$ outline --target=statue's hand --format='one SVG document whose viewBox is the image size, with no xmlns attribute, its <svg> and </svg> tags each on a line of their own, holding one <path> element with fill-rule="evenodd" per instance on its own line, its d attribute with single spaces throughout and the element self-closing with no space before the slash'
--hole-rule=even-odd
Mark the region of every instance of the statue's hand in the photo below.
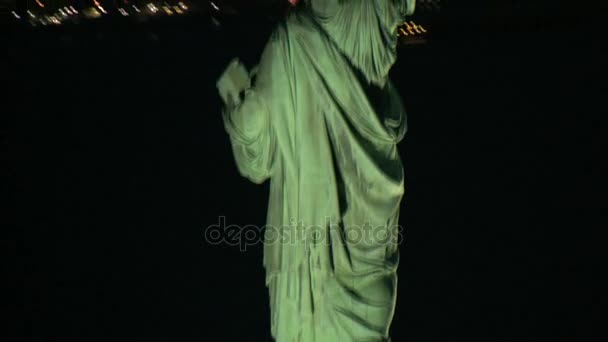
<svg viewBox="0 0 608 342">
<path fill-rule="evenodd" d="M 234 106 L 240 103 L 243 92 L 251 87 L 250 76 L 245 67 L 238 59 L 233 59 L 218 80 L 216 85 L 218 89 L 220 96 L 225 104 L 228 106 Z"/>
</svg>

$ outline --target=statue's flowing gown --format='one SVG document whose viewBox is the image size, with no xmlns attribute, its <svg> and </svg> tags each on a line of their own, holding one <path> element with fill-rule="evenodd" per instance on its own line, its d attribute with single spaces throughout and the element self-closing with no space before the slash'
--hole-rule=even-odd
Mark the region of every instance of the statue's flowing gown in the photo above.
<svg viewBox="0 0 608 342">
<path fill-rule="evenodd" d="M 275 30 L 263 52 L 252 87 L 245 90 L 239 102 L 225 106 L 224 123 L 230 137 L 237 166 L 242 175 L 257 183 L 270 179 L 270 194 L 265 235 L 264 263 L 270 298 L 272 335 L 278 341 L 386 341 L 395 307 L 398 257 L 397 239 L 400 202 L 404 193 L 404 172 L 396 145 L 406 133 L 406 116 L 398 93 L 388 78 L 388 71 L 396 59 L 394 27 L 413 10 L 414 1 L 372 0 L 310 0 L 300 9 L 289 15 Z"/>
</svg>

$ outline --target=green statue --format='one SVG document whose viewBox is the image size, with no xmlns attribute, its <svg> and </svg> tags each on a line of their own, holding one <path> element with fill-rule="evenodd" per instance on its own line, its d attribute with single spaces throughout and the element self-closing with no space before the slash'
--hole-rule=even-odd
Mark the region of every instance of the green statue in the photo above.
<svg viewBox="0 0 608 342">
<path fill-rule="evenodd" d="M 270 179 L 270 191 L 264 245 L 264 264 L 270 299 L 272 336 L 278 341 L 388 341 L 390 327 L 395 309 L 399 255 L 397 242 L 400 203 L 404 192 L 404 171 L 396 145 L 406 133 L 406 115 L 398 92 L 387 76 L 396 59 L 396 27 L 414 11 L 415 0 L 305 0 L 277 26 L 263 51 L 259 65 L 249 73 L 237 59 L 231 63 L 218 81 L 218 90 L 225 104 L 223 116 L 239 172 L 257 184 Z"/>
</svg>

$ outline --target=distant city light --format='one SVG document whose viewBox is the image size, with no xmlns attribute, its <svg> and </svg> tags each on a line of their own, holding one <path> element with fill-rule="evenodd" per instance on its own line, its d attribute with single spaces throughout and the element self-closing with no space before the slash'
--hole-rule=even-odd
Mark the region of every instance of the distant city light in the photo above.
<svg viewBox="0 0 608 342">
<path fill-rule="evenodd" d="M 427 30 L 421 25 L 417 24 L 413 21 L 405 21 L 399 25 L 397 32 L 397 36 L 401 39 L 401 43 L 406 45 L 419 44 L 424 44 L 427 40 L 426 36 Z"/>
<path fill-rule="evenodd" d="M 158 12 L 158 8 L 153 4 L 152 3 L 148 3 L 147 6 L 149 10 L 153 13 L 154 13 Z"/>
</svg>

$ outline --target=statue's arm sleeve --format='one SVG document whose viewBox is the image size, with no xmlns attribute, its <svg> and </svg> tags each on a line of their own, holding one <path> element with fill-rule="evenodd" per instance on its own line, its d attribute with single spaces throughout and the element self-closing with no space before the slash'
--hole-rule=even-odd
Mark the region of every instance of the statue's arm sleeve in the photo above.
<svg viewBox="0 0 608 342">
<path fill-rule="evenodd" d="M 272 161 L 272 152 L 274 145 L 274 136 L 271 127 L 269 117 L 269 112 L 264 102 L 255 89 L 252 88 L 245 91 L 243 99 L 239 104 L 231 107 L 226 107 L 223 112 L 223 118 L 225 127 L 229 135 L 236 164 L 241 175 L 258 184 L 263 182 L 270 177 L 270 172 Z"/>
<path fill-rule="evenodd" d="M 414 14 L 416 6 L 416 0 L 406 0 L 406 6 L 405 15 L 407 16 L 411 16 Z"/>
</svg>

